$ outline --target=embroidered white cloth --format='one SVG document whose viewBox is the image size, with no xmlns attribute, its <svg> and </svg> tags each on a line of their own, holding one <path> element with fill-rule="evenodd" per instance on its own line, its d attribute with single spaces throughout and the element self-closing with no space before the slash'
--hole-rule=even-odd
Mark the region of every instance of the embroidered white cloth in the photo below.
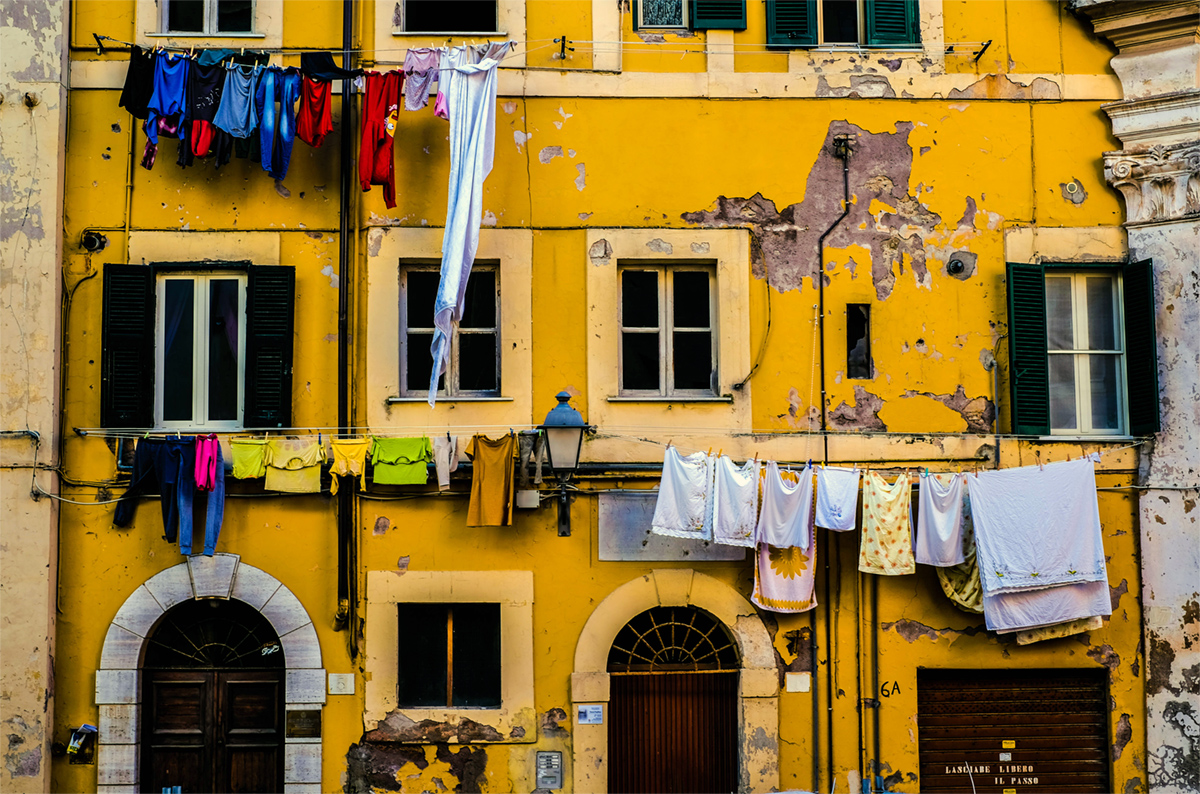
<svg viewBox="0 0 1200 794">
<path fill-rule="evenodd" d="M 706 540 L 712 540 L 711 501 L 714 469 L 711 456 L 699 452 L 688 456 L 681 456 L 673 446 L 669 446 L 664 455 L 663 470 L 651 530 L 656 534 Z"/>
<path fill-rule="evenodd" d="M 802 525 L 800 537 L 793 537 L 797 545 L 779 547 L 760 542 L 757 547 L 752 602 L 763 609 L 785 613 L 797 613 L 810 610 L 817 605 L 815 594 L 815 574 L 817 558 L 815 532 L 811 519 L 812 507 L 812 470 L 807 466 L 801 473 L 789 472 L 780 473 L 776 467 L 773 477 L 799 495 L 791 499 L 801 517 L 805 514 L 810 518 L 792 524 L 793 530 Z M 807 501 L 801 492 L 807 490 Z M 768 482 L 773 476 L 768 473 Z M 769 462 L 768 467 L 776 465 Z"/>
<path fill-rule="evenodd" d="M 813 471 L 809 465 L 799 472 L 796 482 L 784 482 L 776 462 L 770 461 L 766 464 L 762 488 L 762 504 L 756 532 L 756 542 L 780 548 L 796 547 L 808 548 L 812 534 L 813 500 Z"/>
<path fill-rule="evenodd" d="M 817 492 L 815 522 L 817 526 L 836 531 L 849 531 L 856 529 L 856 511 L 859 493 L 860 473 L 858 469 L 851 469 L 821 466 L 817 470 Z"/>
<path fill-rule="evenodd" d="M 968 480 L 981 579 L 985 595 L 1089 582 L 1108 582 L 1098 508 L 1093 462 L 1088 459 L 980 473 Z M 1089 614 L 1062 618 L 1053 622 L 1062 622 Z"/>
<path fill-rule="evenodd" d="M 716 459 L 715 466 L 713 496 L 713 540 L 719 544 L 754 548 L 759 500 L 759 463 L 755 460 L 748 461 L 739 468 L 730 457 L 722 455 Z"/>
<path fill-rule="evenodd" d="M 1040 628 L 1088 617 L 1107 616 L 1111 614 L 1110 592 L 1106 581 L 1070 584 L 1048 588 L 990 594 L 984 592 L 983 605 L 986 625 L 989 630 L 999 633 L 1008 633 Z"/>
<path fill-rule="evenodd" d="M 964 514 L 963 491 L 964 475 L 950 473 L 926 474 L 920 478 L 917 529 L 914 552 L 917 563 L 942 567 L 950 567 L 964 562 L 963 535 Z"/>
</svg>

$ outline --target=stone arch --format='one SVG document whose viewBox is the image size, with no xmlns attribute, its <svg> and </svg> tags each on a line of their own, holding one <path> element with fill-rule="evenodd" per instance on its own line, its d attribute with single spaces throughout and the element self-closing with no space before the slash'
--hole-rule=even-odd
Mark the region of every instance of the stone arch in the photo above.
<svg viewBox="0 0 1200 794">
<path fill-rule="evenodd" d="M 138 791 L 140 750 L 140 662 L 145 641 L 168 610 L 186 600 L 216 598 L 242 601 L 260 612 L 270 623 L 282 643 L 285 671 L 285 709 L 290 710 L 320 710 L 325 702 L 325 675 L 317 633 L 305 607 L 285 585 L 261 569 L 240 562 L 240 555 L 219 553 L 211 557 L 194 556 L 149 578 L 127 598 L 108 627 L 96 676 L 95 701 L 99 708 L 97 776 L 98 792 Z M 284 783 L 286 791 L 318 790 L 321 779 L 321 738 L 286 739 L 284 750 Z"/>
<path fill-rule="evenodd" d="M 727 627 L 737 643 L 742 664 L 739 683 L 739 711 L 741 715 L 739 765 L 740 791 L 747 792 L 778 790 L 778 709 L 779 675 L 770 636 L 752 604 L 736 590 L 717 579 L 690 569 L 656 569 L 615 589 L 594 610 L 583 628 L 576 649 L 570 690 L 574 707 L 573 772 L 576 791 L 607 791 L 607 725 L 580 725 L 579 705 L 603 704 L 606 712 L 609 695 L 608 652 L 617 634 L 630 619 L 654 606 L 693 606 L 709 612 Z"/>
</svg>

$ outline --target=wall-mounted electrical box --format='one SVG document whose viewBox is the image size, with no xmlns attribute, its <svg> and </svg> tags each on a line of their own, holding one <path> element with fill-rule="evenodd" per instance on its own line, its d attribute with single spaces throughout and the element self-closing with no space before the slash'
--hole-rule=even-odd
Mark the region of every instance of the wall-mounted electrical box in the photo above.
<svg viewBox="0 0 1200 794">
<path fill-rule="evenodd" d="M 536 755 L 536 787 L 541 790 L 557 790 L 562 788 L 563 784 L 562 753 L 557 751 L 539 751 Z"/>
</svg>

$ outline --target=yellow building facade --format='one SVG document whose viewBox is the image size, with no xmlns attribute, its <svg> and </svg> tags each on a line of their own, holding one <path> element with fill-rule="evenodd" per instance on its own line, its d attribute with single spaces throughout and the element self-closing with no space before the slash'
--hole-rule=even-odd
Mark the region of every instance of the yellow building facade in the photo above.
<svg viewBox="0 0 1200 794">
<path fill-rule="evenodd" d="M 619 635 L 646 613 L 708 619 L 734 658 L 726 768 L 738 791 L 1057 791 L 1075 774 L 1099 791 L 1148 792 L 1147 661 L 1142 618 L 1141 442 L 1132 341 L 1117 351 L 1113 424 L 1081 396 L 1075 430 L 1028 433 L 1014 413 L 1010 268 L 1034 264 L 1068 280 L 1093 274 L 1120 291 L 1133 279 L 1124 205 L 1107 183 L 1102 154 L 1122 148 L 1102 107 L 1124 98 L 1111 44 L 1065 4 L 1043 0 L 899 2 L 909 39 L 882 43 L 872 0 L 852 3 L 851 34 L 837 33 L 834 4 L 814 3 L 815 41 L 780 44 L 788 3 L 737 2 L 743 18 L 704 30 L 655 23 L 656 4 L 577 0 L 498 0 L 493 32 L 411 32 L 404 1 L 255 0 L 249 35 L 170 34 L 162 2 L 91 0 L 70 4 L 62 200 L 62 437 L 50 745 L 86 722 L 99 728 L 91 764 L 56 754 L 27 788 L 9 767 L 10 790 L 137 791 L 170 777 L 153 764 L 198 764 L 229 786 L 236 681 L 152 677 L 150 660 L 186 611 L 211 608 L 276 657 L 267 723 L 249 725 L 275 743 L 261 754 L 285 791 L 617 791 L 629 769 L 658 766 L 680 776 L 696 755 L 635 756 L 613 720 L 634 702 L 610 654 Z M 449 489 L 341 481 L 341 493 L 285 494 L 230 477 L 216 555 L 187 557 L 164 539 L 158 499 L 141 497 L 130 525 L 114 527 L 115 503 L 128 486 L 135 441 L 212 430 L 227 442 L 269 431 L 246 423 L 136 426 L 106 418 L 113 341 L 106 320 L 122 307 L 110 274 L 146 265 L 161 307 L 164 276 L 259 279 L 290 269 L 290 408 L 270 436 L 490 437 L 537 428 L 563 390 L 588 424 L 566 538 L 556 533 L 556 483 L 548 469 L 535 507 L 517 507 L 511 527 L 467 527 L 470 466 L 451 476 Z M 865 467 L 882 473 L 971 472 L 1060 462 L 1100 452 L 1095 474 L 1113 615 L 1098 629 L 1024 645 L 949 601 L 932 567 L 889 578 L 857 571 L 858 534 L 817 531 L 816 609 L 778 614 L 753 606 L 753 552 L 648 536 L 646 523 L 666 444 L 736 458 Z M 118 103 L 131 45 L 267 50 L 274 65 L 298 66 L 303 50 L 352 51 L 350 67 L 399 69 L 409 48 L 505 38 L 518 44 L 498 70 L 494 167 L 485 184 L 476 268 L 494 287 L 495 388 L 446 396 L 429 408 L 408 359 L 425 344 L 406 308 L 416 274 L 441 260 L 450 158 L 446 123 L 427 109 L 398 113 L 394 136 L 397 207 L 342 176 L 342 136 L 358 158 L 359 109 L 344 117 L 336 82 L 332 131 L 319 149 L 296 142 L 286 178 L 275 181 L 248 159 L 179 169 L 165 139 L 152 171 L 139 166 L 146 135 Z M 397 683 L 437 646 L 403 619 L 411 605 L 495 605 L 499 705 L 405 705 Z M 674 390 L 667 363 L 652 387 L 631 389 L 630 272 L 656 279 L 664 313 L 706 300 L 712 388 Z M 187 744 L 192 761 L 161 761 L 171 718 L 202 702 L 222 727 Z M 969 701 L 992 685 L 1020 700 L 978 716 Z M 1062 730 L 1026 731 L 1025 708 L 1060 715 Z M 684 344 L 663 330 L 660 355 L 681 373 Z M 687 298 L 680 272 L 701 273 L 705 291 Z M 455 384 L 476 361 L 456 347 Z"/>
</svg>

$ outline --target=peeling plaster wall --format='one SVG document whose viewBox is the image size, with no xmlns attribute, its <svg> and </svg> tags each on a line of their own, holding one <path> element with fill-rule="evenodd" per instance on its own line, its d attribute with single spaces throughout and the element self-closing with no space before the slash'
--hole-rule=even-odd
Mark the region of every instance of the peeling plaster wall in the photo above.
<svg viewBox="0 0 1200 794">
<path fill-rule="evenodd" d="M 1158 490 L 1154 486 L 1195 485 L 1200 477 L 1200 222 L 1182 222 L 1129 230 L 1131 256 L 1155 260 L 1156 325 L 1159 338 L 1159 377 L 1162 429 L 1142 466 L 1142 483 L 1148 488 L 1139 499 L 1145 623 L 1149 782 L 1155 792 L 1200 792 L 1200 582 L 1200 490 Z"/>
<path fill-rule="evenodd" d="M 0 108 L 0 424 L 0 495 L 5 513 L 0 551 L 0 741 L 3 745 L 0 791 L 29 792 L 50 790 L 50 744 L 54 737 L 54 652 L 57 503 L 50 498 L 31 499 L 31 482 L 51 493 L 59 491 L 52 472 L 32 469 L 35 464 L 49 468 L 57 462 L 61 283 L 59 267 L 61 242 L 63 145 L 66 123 L 66 90 L 63 84 L 67 5 L 6 0 L 0 4 L 0 92 L 4 93 Z"/>
</svg>

